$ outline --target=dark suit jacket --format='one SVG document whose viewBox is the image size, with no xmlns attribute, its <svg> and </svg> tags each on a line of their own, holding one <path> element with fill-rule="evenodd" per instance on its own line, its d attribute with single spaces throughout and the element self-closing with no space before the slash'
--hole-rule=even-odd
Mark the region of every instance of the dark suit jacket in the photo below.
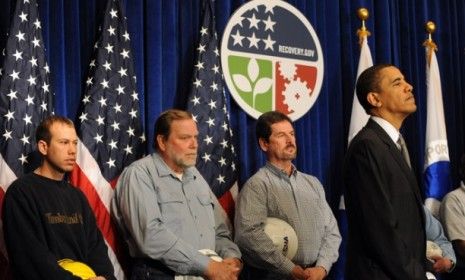
<svg viewBox="0 0 465 280">
<path fill-rule="evenodd" d="M 368 123 L 351 142 L 344 163 L 344 178 L 346 185 L 345 199 L 349 225 L 349 235 L 347 249 L 346 272 L 346 279 L 365 279 L 376 280 L 391 279 L 408 280 L 425 279 L 426 249 L 426 241 L 424 225 L 424 215 L 420 191 L 414 173 L 408 166 L 396 145 L 380 125 L 370 119 Z"/>
</svg>

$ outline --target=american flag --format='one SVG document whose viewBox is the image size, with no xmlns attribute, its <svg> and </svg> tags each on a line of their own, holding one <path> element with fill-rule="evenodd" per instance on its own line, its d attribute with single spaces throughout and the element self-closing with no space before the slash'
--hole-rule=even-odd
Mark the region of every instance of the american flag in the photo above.
<svg viewBox="0 0 465 280">
<path fill-rule="evenodd" d="M 77 186 L 85 193 L 96 216 L 97 223 L 109 247 L 109 255 L 115 269 L 115 276 L 119 279 L 124 279 L 124 273 L 121 267 L 116 239 L 116 226 L 111 222 L 109 209 L 116 181 L 123 168 L 142 156 L 145 139 L 141 124 L 138 94 L 136 90 L 136 80 L 133 63 L 133 56 L 130 44 L 130 37 L 127 31 L 127 25 L 120 0 L 108 0 L 102 25 L 99 32 L 99 37 L 94 47 L 95 52 L 89 66 L 89 72 L 77 122 L 78 133 L 81 140 L 78 149 L 77 165 L 71 174 L 70 179 L 73 185 Z"/>
<path fill-rule="evenodd" d="M 0 70 L 0 114 L 1 118 L 0 157 L 0 210 L 3 200 L 4 194 L 9 186 L 16 178 L 30 169 L 34 163 L 32 153 L 35 149 L 35 131 L 38 124 L 44 117 L 52 113 L 53 95 L 50 91 L 49 78 L 49 69 L 45 57 L 42 33 L 36 0 L 26 0 L 24 1 L 17 1 L 15 11 L 10 28 L 6 47 L 2 52 L 3 66 Z M 0 220 L 0 259 L 6 256 L 3 240 L 3 233 Z M 0 267 L 1 272 L 7 271 Z"/>
<path fill-rule="evenodd" d="M 203 20 L 200 32 L 200 41 L 197 50 L 197 58 L 193 73 L 193 78 L 188 103 L 188 109 L 193 115 L 197 123 L 199 131 L 199 156 L 196 166 L 209 184 L 229 218 L 233 221 L 234 213 L 235 199 L 237 195 L 237 174 L 235 160 L 236 156 L 232 140 L 232 134 L 223 83 L 218 47 L 218 40 L 215 26 L 214 7 L 211 0 L 205 0 L 203 4 Z"/>
</svg>

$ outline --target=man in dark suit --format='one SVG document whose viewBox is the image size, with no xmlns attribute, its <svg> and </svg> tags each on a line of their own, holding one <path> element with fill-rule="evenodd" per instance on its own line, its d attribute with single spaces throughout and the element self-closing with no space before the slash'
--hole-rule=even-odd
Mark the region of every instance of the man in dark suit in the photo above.
<svg viewBox="0 0 465 280">
<path fill-rule="evenodd" d="M 407 150 L 399 130 L 405 118 L 417 110 L 412 91 L 413 87 L 406 81 L 400 70 L 390 64 L 379 64 L 366 69 L 359 77 L 356 87 L 357 96 L 364 109 L 371 117 L 367 124 L 351 142 L 344 163 L 344 178 L 346 185 L 346 206 L 349 224 L 349 233 L 346 268 L 346 279 L 374 279 L 378 280 L 389 279 L 410 280 L 425 279 L 426 249 L 423 206 L 418 185 L 414 173 L 411 169 Z"/>
</svg>

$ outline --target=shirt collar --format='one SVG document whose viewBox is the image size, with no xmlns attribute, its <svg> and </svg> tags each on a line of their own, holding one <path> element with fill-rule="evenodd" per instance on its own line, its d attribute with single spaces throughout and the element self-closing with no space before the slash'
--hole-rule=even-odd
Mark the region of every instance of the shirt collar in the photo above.
<svg viewBox="0 0 465 280">
<path fill-rule="evenodd" d="M 400 132 L 390 123 L 384 119 L 376 116 L 371 116 L 371 119 L 374 121 L 383 128 L 383 129 L 389 136 L 392 140 L 397 146 L 397 142 L 400 136 Z"/>
<path fill-rule="evenodd" d="M 280 177 L 282 177 L 289 178 L 290 176 L 283 170 L 277 167 L 271 163 L 269 162 L 267 162 L 265 167 L 267 168 L 276 175 Z M 297 172 L 297 170 L 293 164 L 292 165 L 292 169 L 291 174 L 292 176 L 296 176 Z"/>
</svg>

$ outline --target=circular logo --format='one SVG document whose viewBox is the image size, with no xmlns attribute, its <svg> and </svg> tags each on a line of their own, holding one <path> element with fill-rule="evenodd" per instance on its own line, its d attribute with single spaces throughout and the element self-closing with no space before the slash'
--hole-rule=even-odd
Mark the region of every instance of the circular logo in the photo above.
<svg viewBox="0 0 465 280">
<path fill-rule="evenodd" d="M 226 84 L 233 97 L 240 107 L 252 117 L 257 118 L 264 112 L 276 110 L 286 114 L 293 120 L 299 119 L 313 106 L 319 94 L 323 79 L 324 67 L 322 50 L 317 36 L 309 21 L 295 7 L 281 0 L 255 0 L 246 3 L 236 10 L 228 22 L 223 35 L 221 47 L 221 62 Z"/>
</svg>

